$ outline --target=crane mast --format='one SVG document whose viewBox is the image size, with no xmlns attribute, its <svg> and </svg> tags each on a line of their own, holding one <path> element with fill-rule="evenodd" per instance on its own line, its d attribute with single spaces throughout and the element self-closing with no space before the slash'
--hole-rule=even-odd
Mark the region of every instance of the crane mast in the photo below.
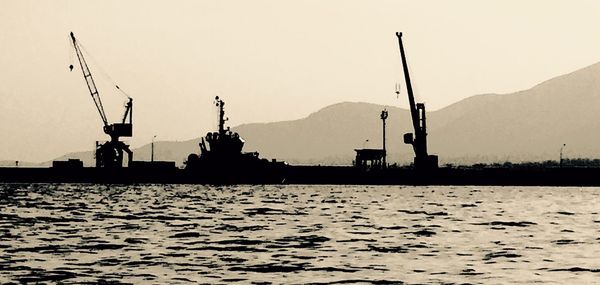
<svg viewBox="0 0 600 285">
<path fill-rule="evenodd" d="M 404 134 L 404 142 L 407 144 L 411 144 L 415 153 L 414 164 L 415 169 L 426 169 L 437 168 L 438 162 L 437 156 L 433 155 L 428 155 L 427 150 L 426 110 L 425 112 L 425 103 L 416 103 L 414 97 L 405 53 L 402 41 L 402 33 L 397 31 L 396 35 L 398 38 L 399 46 L 405 81 L 406 83 L 411 116 L 414 132 L 414 137 L 412 132 Z"/>
<path fill-rule="evenodd" d="M 128 100 L 125 106 L 125 112 L 120 123 L 109 124 L 99 93 L 91 73 L 80 46 L 72 31 L 70 35 L 81 69 L 89 91 L 103 123 L 103 131 L 112 138 L 104 144 L 97 144 L 96 149 L 96 167 L 114 168 L 118 168 L 122 167 L 123 161 L 123 152 L 127 152 L 129 164 L 133 158 L 133 153 L 129 148 L 129 146 L 119 140 L 120 137 L 132 137 L 132 118 L 133 106 L 132 99 L 128 95 Z"/>
</svg>

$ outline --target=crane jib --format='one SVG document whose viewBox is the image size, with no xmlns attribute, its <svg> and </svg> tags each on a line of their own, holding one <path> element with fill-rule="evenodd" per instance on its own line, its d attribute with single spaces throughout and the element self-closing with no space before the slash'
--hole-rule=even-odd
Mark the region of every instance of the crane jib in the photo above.
<svg viewBox="0 0 600 285">
<path fill-rule="evenodd" d="M 70 35 L 72 39 L 73 45 L 79 61 L 81 69 L 89 91 L 92 98 L 104 124 L 103 131 L 110 136 L 110 140 L 102 144 L 96 143 L 95 160 L 96 158 L 96 167 L 100 168 L 119 168 L 123 167 L 123 154 L 126 153 L 128 157 L 128 165 L 132 164 L 133 154 L 128 145 L 118 140 L 121 137 L 132 137 L 132 99 L 128 96 L 129 100 L 126 105 L 126 109 L 125 114 L 121 123 L 109 124 L 105 113 L 99 93 L 91 73 L 86 62 L 80 47 L 75 38 L 74 34 L 71 31 Z M 72 64 L 69 68 L 72 70 Z M 128 117 L 130 121 L 126 122 Z"/>
<path fill-rule="evenodd" d="M 77 57 L 85 80 L 89 91 L 92 98 L 104 125 L 104 132 L 115 138 L 122 136 L 132 136 L 132 99 L 128 96 L 129 100 L 126 105 L 126 109 L 121 123 L 109 124 L 102 102 L 101 98 L 93 77 L 90 71 L 80 46 L 72 32 L 70 34 Z"/>
</svg>

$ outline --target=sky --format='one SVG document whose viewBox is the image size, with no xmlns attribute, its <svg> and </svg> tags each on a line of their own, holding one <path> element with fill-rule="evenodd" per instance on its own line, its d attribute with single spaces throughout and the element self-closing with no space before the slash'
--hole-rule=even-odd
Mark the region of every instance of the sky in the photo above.
<svg viewBox="0 0 600 285">
<path fill-rule="evenodd" d="M 114 123 L 121 119 L 126 98 L 112 87 L 116 84 L 133 98 L 134 137 L 125 140 L 134 147 L 149 143 L 155 134 L 157 140 L 185 140 L 200 137 L 217 126 L 217 111 L 213 103 L 215 95 L 224 99 L 229 125 L 299 119 L 328 105 L 346 101 L 373 103 L 408 108 L 395 32 L 403 32 L 403 39 L 417 100 L 426 103 L 428 110 L 437 110 L 473 95 L 489 93 L 509 93 L 529 88 L 553 77 L 568 73 L 600 61 L 600 1 L 513 0 L 397 1 L 308 0 L 298 1 L 273 0 L 155 1 L 0 1 L 0 160 L 47 161 L 69 152 L 93 150 L 95 141 L 108 139 L 102 130 L 102 123 L 87 89 L 69 37 L 71 30 L 83 46 L 109 120 Z M 396 82 L 403 86 L 399 97 L 394 92 Z M 69 72 L 70 63 L 77 67 Z"/>
</svg>

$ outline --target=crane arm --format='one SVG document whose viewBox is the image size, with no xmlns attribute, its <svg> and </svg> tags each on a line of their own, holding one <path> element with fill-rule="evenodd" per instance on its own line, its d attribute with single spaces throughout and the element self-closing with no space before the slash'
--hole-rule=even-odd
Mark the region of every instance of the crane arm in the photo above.
<svg viewBox="0 0 600 285">
<path fill-rule="evenodd" d="M 407 63 L 403 45 L 401 37 L 402 37 L 402 32 L 397 32 L 396 34 L 398 38 L 401 57 L 402 62 L 403 66 L 404 75 L 406 83 L 411 115 L 412 119 L 413 126 L 416 134 L 418 133 L 420 128 L 419 123 L 419 116 L 414 97 L 411 82 Z"/>
<path fill-rule="evenodd" d="M 91 73 L 86 62 L 80 47 L 72 31 L 70 34 L 74 48 L 76 52 L 80 66 L 82 71 L 90 93 L 103 122 L 105 128 L 107 128 L 109 124 L 106 115 L 96 86 Z"/>
</svg>

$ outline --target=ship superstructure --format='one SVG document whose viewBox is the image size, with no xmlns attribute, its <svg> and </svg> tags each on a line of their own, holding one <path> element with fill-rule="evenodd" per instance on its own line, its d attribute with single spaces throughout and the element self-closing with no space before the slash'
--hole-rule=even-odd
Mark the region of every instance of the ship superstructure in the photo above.
<svg viewBox="0 0 600 285">
<path fill-rule="evenodd" d="M 270 161 L 266 159 L 261 159 L 258 152 L 242 152 L 245 141 L 241 138 L 239 134 L 230 130 L 230 127 L 225 127 L 225 121 L 229 120 L 225 116 L 225 102 L 217 96 L 215 99 L 215 104 L 219 111 L 219 124 L 217 132 L 208 132 L 199 144 L 200 150 L 200 154 L 190 154 L 187 159 L 185 169 L 206 176 L 225 178 L 234 177 L 261 177 L 267 175 L 274 175 L 275 168 L 285 166 L 283 162 Z"/>
</svg>

